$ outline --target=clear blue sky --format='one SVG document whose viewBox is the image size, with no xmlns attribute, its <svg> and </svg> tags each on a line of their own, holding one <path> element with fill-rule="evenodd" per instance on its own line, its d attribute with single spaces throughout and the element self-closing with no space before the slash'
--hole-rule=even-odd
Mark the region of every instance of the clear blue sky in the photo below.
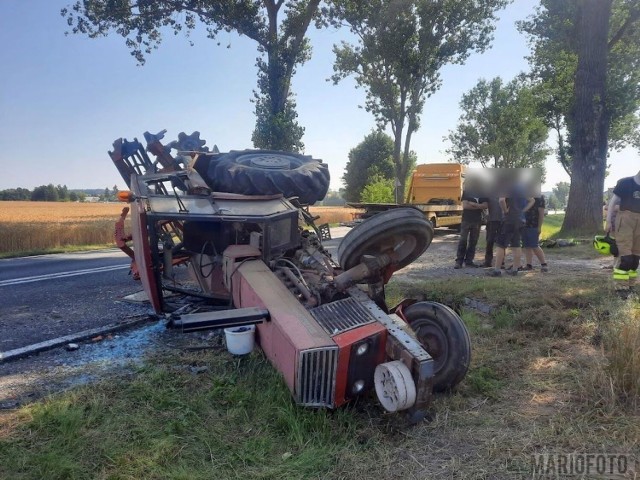
<svg viewBox="0 0 640 480">
<path fill-rule="evenodd" d="M 142 139 L 143 131 L 157 132 L 167 128 L 166 142 L 176 139 L 179 132 L 199 130 L 210 146 L 216 143 L 222 151 L 252 147 L 250 138 L 254 126 L 253 107 L 250 101 L 256 82 L 255 60 L 257 53 L 253 41 L 230 34 L 221 35 L 221 46 L 206 38 L 202 28 L 192 34 L 193 47 L 181 36 L 167 35 L 160 48 L 149 56 L 144 67 L 137 66 L 120 36 L 114 35 L 94 40 L 78 35 L 65 36 L 66 23 L 58 12 L 72 0 L 1 0 L 0 5 L 0 59 L 0 162 L 3 172 L 0 176 L 0 189 L 18 187 L 32 188 L 42 184 L 65 184 L 70 188 L 124 188 L 124 183 L 106 154 L 117 137 Z M 333 188 L 338 188 L 349 150 L 359 143 L 374 127 L 373 117 L 361 108 L 365 92 L 355 89 L 352 79 L 335 86 L 326 80 L 332 73 L 332 45 L 347 37 L 345 33 L 332 30 L 313 31 L 311 35 L 314 57 L 299 70 L 292 83 L 297 97 L 299 121 L 307 129 L 304 138 L 306 153 L 322 159 L 329 165 Z M 426 102 L 420 130 L 413 136 L 411 148 L 417 152 L 420 163 L 447 161 L 443 137 L 455 126 L 460 113 L 458 104 L 462 94 L 474 86 L 478 79 L 500 76 L 507 81 L 528 67 L 524 57 L 528 54 L 526 39 L 516 31 L 515 22 L 531 14 L 537 2 L 532 0 L 516 0 L 500 16 L 492 49 L 482 55 L 472 55 L 464 66 L 446 66 L 442 71 L 443 87 Z M 610 174 L 605 184 L 612 186 L 618 178 L 636 173 L 639 165 L 637 152 L 628 149 L 621 153 L 612 153 Z M 568 178 L 551 157 L 548 166 L 546 189 Z"/>
</svg>

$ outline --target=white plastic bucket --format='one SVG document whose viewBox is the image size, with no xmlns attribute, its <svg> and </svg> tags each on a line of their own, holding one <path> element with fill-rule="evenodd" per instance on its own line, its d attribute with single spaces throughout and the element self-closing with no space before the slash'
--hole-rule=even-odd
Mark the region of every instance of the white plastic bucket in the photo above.
<svg viewBox="0 0 640 480">
<path fill-rule="evenodd" d="M 254 349 L 255 325 L 249 325 L 247 326 L 243 326 L 228 328 L 224 329 L 227 348 L 230 353 L 236 355 L 243 355 L 248 354 Z"/>
</svg>

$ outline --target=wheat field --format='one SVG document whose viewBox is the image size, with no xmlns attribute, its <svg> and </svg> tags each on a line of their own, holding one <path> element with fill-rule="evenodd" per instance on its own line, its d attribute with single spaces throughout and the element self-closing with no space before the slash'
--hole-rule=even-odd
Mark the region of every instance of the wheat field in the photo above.
<svg viewBox="0 0 640 480">
<path fill-rule="evenodd" d="M 71 247 L 90 246 L 102 247 L 114 245 L 114 223 L 118 219 L 125 203 L 86 203 L 6 201 L 0 203 L 0 255 L 4 256 L 64 250 Z M 311 207 L 311 214 L 320 216 L 316 223 L 329 223 L 333 224 L 351 220 L 356 210 L 351 208 L 335 207 Z"/>
<path fill-rule="evenodd" d="M 53 251 L 72 246 L 94 245 L 99 246 L 113 246 L 114 225 L 124 205 L 119 203 L 87 203 L 6 201 L 0 203 L 0 250 L 0 254 L 14 254 Z"/>
</svg>

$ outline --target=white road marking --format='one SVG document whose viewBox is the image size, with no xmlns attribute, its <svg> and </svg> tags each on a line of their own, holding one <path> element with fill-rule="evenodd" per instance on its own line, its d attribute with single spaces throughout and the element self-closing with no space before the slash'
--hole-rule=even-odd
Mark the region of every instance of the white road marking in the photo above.
<svg viewBox="0 0 640 480">
<path fill-rule="evenodd" d="M 0 281 L 0 287 L 16 285 L 40 281 L 56 279 L 89 274 L 125 269 L 130 268 L 130 265 L 117 265 L 113 266 L 109 266 L 87 269 L 64 272 L 27 277 L 23 277 L 23 278 Z"/>
</svg>

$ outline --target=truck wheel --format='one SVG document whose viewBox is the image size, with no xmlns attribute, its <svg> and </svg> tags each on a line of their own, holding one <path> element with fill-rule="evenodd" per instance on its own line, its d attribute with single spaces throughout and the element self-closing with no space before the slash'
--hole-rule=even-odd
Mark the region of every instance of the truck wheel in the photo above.
<svg viewBox="0 0 640 480">
<path fill-rule="evenodd" d="M 434 360 L 434 391 L 445 391 L 453 389 L 464 377 L 468 370 L 471 358 L 471 348 L 469 334 L 462 320 L 451 308 L 436 302 L 423 301 L 413 304 L 404 310 L 405 317 L 410 326 L 414 330 L 419 341 Z"/>
<path fill-rule="evenodd" d="M 429 246 L 433 238 L 433 228 L 422 212 L 413 208 L 398 208 L 379 213 L 361 223 L 347 233 L 340 244 L 337 251 L 339 262 L 343 269 L 347 270 L 359 264 L 363 255 L 379 255 L 393 250 L 400 258 L 397 265 L 393 265 L 396 271 L 403 268 L 419 257 Z"/>
<path fill-rule="evenodd" d="M 263 150 L 246 150 L 242 151 L 233 151 L 217 156 L 210 164 L 207 170 L 207 181 L 214 191 L 251 195 L 262 195 L 281 194 L 288 198 L 297 196 L 301 204 L 311 204 L 323 199 L 327 192 L 329 185 L 330 177 L 327 165 L 309 156 L 286 152 Z"/>
</svg>

